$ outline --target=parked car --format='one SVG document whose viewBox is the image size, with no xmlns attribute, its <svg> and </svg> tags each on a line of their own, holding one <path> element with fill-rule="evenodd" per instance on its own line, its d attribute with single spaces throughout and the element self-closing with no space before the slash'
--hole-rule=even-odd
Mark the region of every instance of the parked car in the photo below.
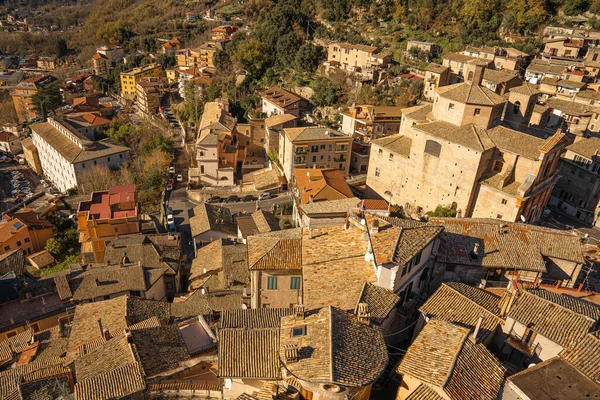
<svg viewBox="0 0 600 400">
<path fill-rule="evenodd" d="M 221 203 L 223 202 L 223 198 L 219 196 L 213 196 L 207 200 L 206 203 L 212 204 L 217 203 Z"/>
<path fill-rule="evenodd" d="M 263 200 L 270 199 L 272 196 L 270 192 L 266 192 L 262 193 L 259 197 L 259 200 Z"/>
<path fill-rule="evenodd" d="M 226 203 L 232 203 L 237 202 L 241 199 L 236 195 L 232 195 L 228 197 L 223 201 Z"/>
<path fill-rule="evenodd" d="M 168 180 L 168 184 L 172 185 L 174 184 L 174 180 L 171 176 Z"/>
<path fill-rule="evenodd" d="M 175 173 L 175 168 L 176 167 L 173 166 L 169 167 L 169 174 L 171 174 L 171 175 Z"/>
<path fill-rule="evenodd" d="M 182 182 L 183 180 L 183 178 L 181 174 L 180 174 L 178 175 L 177 176 L 177 182 Z"/>
<path fill-rule="evenodd" d="M 173 187 L 172 184 L 167 184 L 166 187 L 166 191 L 172 191 Z"/>
<path fill-rule="evenodd" d="M 168 214 L 167 217 L 167 223 L 170 224 L 174 224 L 174 218 L 172 214 Z"/>
<path fill-rule="evenodd" d="M 247 195 L 245 196 L 240 200 L 246 202 L 252 201 L 255 201 L 256 199 L 256 197 L 252 195 Z"/>
<path fill-rule="evenodd" d="M 172 216 L 173 212 L 173 208 L 172 207 L 168 207 L 167 210 L 167 214 L 171 214 Z"/>
</svg>

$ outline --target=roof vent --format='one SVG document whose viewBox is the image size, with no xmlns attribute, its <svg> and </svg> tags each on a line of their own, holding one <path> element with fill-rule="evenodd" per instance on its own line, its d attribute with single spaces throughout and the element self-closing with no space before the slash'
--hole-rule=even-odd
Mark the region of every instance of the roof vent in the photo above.
<svg viewBox="0 0 600 400">
<path fill-rule="evenodd" d="M 360 323 L 368 325 L 370 324 L 371 314 L 369 311 L 369 307 L 367 303 L 359 303 L 358 306 L 357 318 Z"/>
<path fill-rule="evenodd" d="M 284 354 L 286 362 L 287 363 L 293 363 L 298 362 L 299 355 L 298 346 L 296 345 L 285 345 L 284 348 Z"/>
<path fill-rule="evenodd" d="M 474 243 L 473 249 L 469 255 L 469 258 L 472 260 L 477 260 L 479 255 L 479 250 L 480 246 L 479 242 L 475 242 L 477 243 Z"/>
</svg>

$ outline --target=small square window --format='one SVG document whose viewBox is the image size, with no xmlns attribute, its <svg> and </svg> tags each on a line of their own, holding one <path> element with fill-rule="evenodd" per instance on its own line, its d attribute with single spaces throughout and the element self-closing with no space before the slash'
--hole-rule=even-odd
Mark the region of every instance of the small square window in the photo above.
<svg viewBox="0 0 600 400">
<path fill-rule="evenodd" d="M 300 326 L 296 327 L 293 327 L 291 333 L 292 337 L 303 336 L 307 335 L 306 334 L 306 326 Z"/>
<path fill-rule="evenodd" d="M 267 289 L 272 290 L 276 290 L 277 288 L 277 277 L 273 276 L 269 276 L 267 279 Z"/>
<path fill-rule="evenodd" d="M 474 113 L 475 117 L 476 116 L 481 114 L 481 109 L 479 108 L 475 108 Z"/>
<path fill-rule="evenodd" d="M 501 203 L 504 205 L 508 204 L 507 203 L 507 199 L 502 199 Z"/>
<path fill-rule="evenodd" d="M 502 215 L 498 214 L 497 214 L 496 218 L 498 219 L 502 219 Z"/>
<path fill-rule="evenodd" d="M 18 241 L 16 242 L 17 246 L 21 246 L 22 242 L 21 244 L 21 241 Z"/>
<path fill-rule="evenodd" d="M 382 154 L 383 152 L 382 148 L 381 150 L 380 148 L 378 151 L 378 154 Z"/>
<path fill-rule="evenodd" d="M 448 108 L 448 110 L 453 110 L 454 108 L 454 103 L 449 103 Z"/>
</svg>

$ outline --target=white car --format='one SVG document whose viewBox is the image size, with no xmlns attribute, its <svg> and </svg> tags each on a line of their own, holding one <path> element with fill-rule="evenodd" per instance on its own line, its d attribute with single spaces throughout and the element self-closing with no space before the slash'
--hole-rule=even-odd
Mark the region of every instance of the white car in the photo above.
<svg viewBox="0 0 600 400">
<path fill-rule="evenodd" d="M 271 197 L 271 193 L 267 192 L 265 192 L 261 194 L 258 199 L 261 200 L 270 199 Z"/>
<path fill-rule="evenodd" d="M 171 184 L 167 184 L 166 186 L 166 190 L 168 191 L 172 191 L 173 187 L 173 185 Z"/>
<path fill-rule="evenodd" d="M 174 224 L 174 218 L 172 214 L 168 214 L 170 215 L 167 215 L 167 223 L 170 224 Z"/>
<path fill-rule="evenodd" d="M 172 165 L 169 169 L 169 174 L 174 174 L 175 172 L 175 167 L 173 166 Z"/>
<path fill-rule="evenodd" d="M 181 174 L 180 174 L 178 175 L 177 176 L 177 182 L 182 182 L 183 180 L 183 178 Z"/>
</svg>

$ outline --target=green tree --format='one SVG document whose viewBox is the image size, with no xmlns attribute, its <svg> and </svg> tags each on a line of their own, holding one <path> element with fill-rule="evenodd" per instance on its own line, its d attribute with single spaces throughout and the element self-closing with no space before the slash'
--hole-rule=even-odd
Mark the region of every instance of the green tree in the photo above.
<svg viewBox="0 0 600 400">
<path fill-rule="evenodd" d="M 46 243 L 45 250 L 52 254 L 53 256 L 57 257 L 61 257 L 63 254 L 65 250 L 63 243 L 60 239 L 60 237 L 50 238 Z"/>
<path fill-rule="evenodd" d="M 266 48 L 265 44 L 255 39 L 251 39 L 240 44 L 238 48 L 231 58 L 236 63 L 244 70 L 254 77 L 258 78 L 262 74 L 267 62 Z"/>
<path fill-rule="evenodd" d="M 59 91 L 58 83 L 54 82 L 41 87 L 38 91 L 32 98 L 32 102 L 35 110 L 41 117 L 45 121 L 49 113 L 52 113 L 62 105 L 62 97 Z"/>
<path fill-rule="evenodd" d="M 435 209 L 434 211 L 426 212 L 427 216 L 432 217 L 455 217 L 457 213 L 456 214 L 456 210 L 455 210 L 450 207 L 446 206 L 438 205 Z"/>
<path fill-rule="evenodd" d="M 294 65 L 297 71 L 303 73 L 313 73 L 317 68 L 319 62 L 319 58 L 320 54 L 316 46 L 309 42 L 305 42 L 298 50 L 295 56 Z"/>
<path fill-rule="evenodd" d="M 337 89 L 330 80 L 324 77 L 319 77 L 314 80 L 312 84 L 312 88 L 314 92 L 313 96 L 311 100 L 318 106 L 333 106 L 338 100 L 338 91 Z"/>
<path fill-rule="evenodd" d="M 117 120 L 113 120 L 116 124 L 111 123 L 111 125 L 105 132 L 107 136 L 117 141 L 126 142 L 128 138 L 136 134 L 136 129 L 134 125 L 130 123 L 118 124 Z"/>
<path fill-rule="evenodd" d="M 69 51 L 67 46 L 67 42 L 63 39 L 61 38 L 57 40 L 56 45 L 56 58 L 61 59 L 68 55 Z"/>
</svg>

